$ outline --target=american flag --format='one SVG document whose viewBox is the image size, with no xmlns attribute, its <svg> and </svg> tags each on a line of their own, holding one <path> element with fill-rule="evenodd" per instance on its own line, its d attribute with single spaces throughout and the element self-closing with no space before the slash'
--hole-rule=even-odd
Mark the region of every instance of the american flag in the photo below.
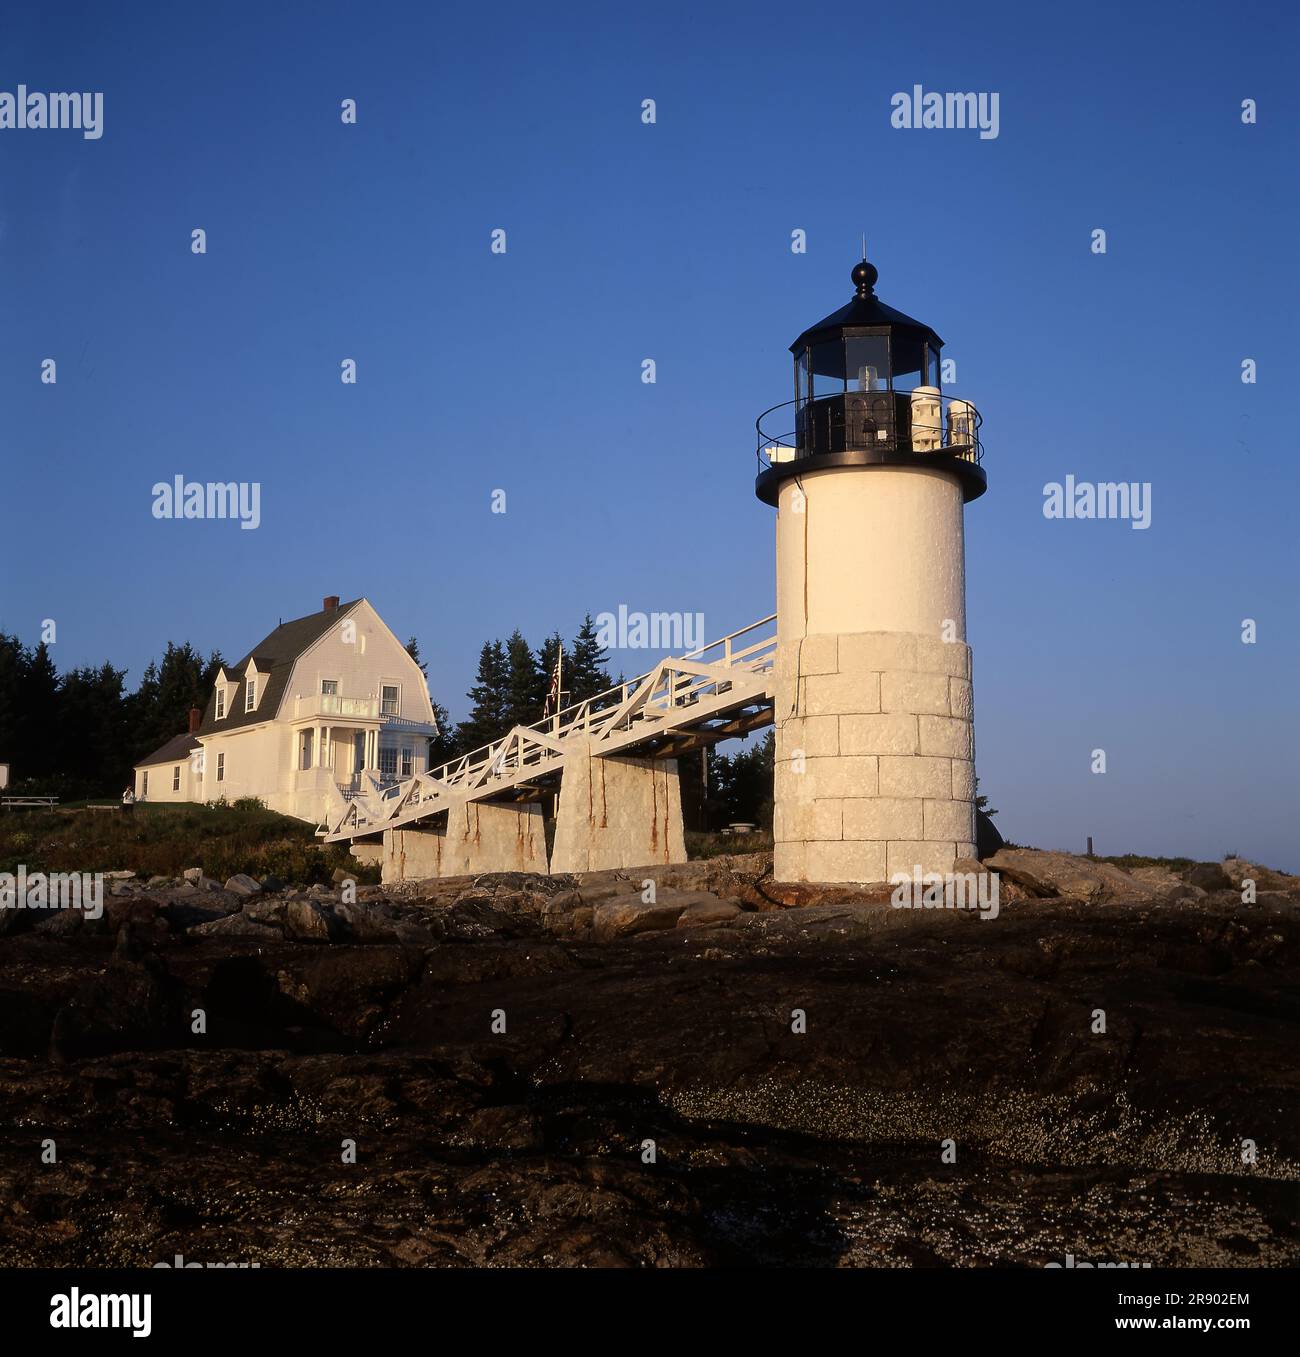
<svg viewBox="0 0 1300 1357">
<path fill-rule="evenodd" d="M 550 683 L 544 707 L 543 717 L 547 717 L 560 709 L 561 697 L 562 665 L 563 651 L 561 646 L 557 654 L 556 662 L 550 677 Z"/>
</svg>

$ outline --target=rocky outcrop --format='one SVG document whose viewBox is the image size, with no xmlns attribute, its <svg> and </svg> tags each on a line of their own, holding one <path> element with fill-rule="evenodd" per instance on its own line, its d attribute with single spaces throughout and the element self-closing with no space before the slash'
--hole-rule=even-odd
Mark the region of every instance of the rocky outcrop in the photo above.
<svg viewBox="0 0 1300 1357">
<path fill-rule="evenodd" d="M 1300 1083 L 1294 1072 L 1295 991 L 1300 984 L 1300 880 L 1244 862 L 1211 864 L 1228 882 L 1173 865 L 1120 868 L 1067 855 L 1008 849 L 962 870 L 999 874 L 1001 913 L 893 909 L 887 892 L 809 886 L 795 897 L 773 887 L 764 856 L 561 877 L 502 872 L 418 886 L 235 890 L 122 878 L 100 921 L 52 929 L 25 924 L 0 941 L 0 1264 L 147 1266 L 175 1255 L 287 1266 L 1043 1265 L 1064 1255 L 1178 1266 L 1284 1265 L 1300 1247 L 1293 1186 L 1300 1169 Z M 359 1161 L 340 1174 L 338 1145 L 355 1141 Z M 32 1145 L 55 1141 L 59 1162 L 42 1165 Z M 1243 881 L 1257 881 L 1257 902 L 1243 902 Z"/>
</svg>

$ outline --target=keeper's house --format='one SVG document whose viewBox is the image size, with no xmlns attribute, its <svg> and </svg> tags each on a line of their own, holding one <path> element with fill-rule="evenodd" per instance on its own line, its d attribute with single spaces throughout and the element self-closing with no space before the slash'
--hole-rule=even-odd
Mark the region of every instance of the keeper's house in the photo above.
<svg viewBox="0 0 1300 1357">
<path fill-rule="evenodd" d="M 427 771 L 428 741 L 438 733 L 423 672 L 366 599 L 341 604 L 335 596 L 325 598 L 322 611 L 280 625 L 236 664 L 221 669 L 204 711 L 191 710 L 189 733 L 176 736 L 135 766 L 135 795 L 143 802 L 199 802 L 257 796 L 270 808 L 316 824 L 331 820 L 367 778 L 381 785 Z"/>
</svg>

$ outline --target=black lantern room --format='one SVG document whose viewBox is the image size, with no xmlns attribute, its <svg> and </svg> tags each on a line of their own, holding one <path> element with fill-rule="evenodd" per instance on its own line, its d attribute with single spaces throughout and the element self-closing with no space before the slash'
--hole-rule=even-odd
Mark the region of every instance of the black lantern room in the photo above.
<svg viewBox="0 0 1300 1357">
<path fill-rule="evenodd" d="M 766 411 L 758 420 L 760 470 L 755 489 L 760 499 L 775 505 L 781 482 L 812 470 L 847 465 L 918 465 L 951 471 L 960 479 L 966 501 L 977 498 L 987 487 L 978 435 L 979 415 L 968 401 L 943 396 L 942 387 L 941 340 L 931 328 L 881 302 L 874 293 L 877 269 L 864 259 L 850 273 L 857 292 L 848 304 L 803 332 L 790 348 L 794 358 L 795 399 Z"/>
</svg>

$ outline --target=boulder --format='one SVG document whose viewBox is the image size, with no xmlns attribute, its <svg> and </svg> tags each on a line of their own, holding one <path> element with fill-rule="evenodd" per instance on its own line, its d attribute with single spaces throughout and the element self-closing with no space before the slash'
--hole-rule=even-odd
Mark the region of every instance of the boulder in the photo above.
<svg viewBox="0 0 1300 1357">
<path fill-rule="evenodd" d="M 253 878 L 246 874 L 238 873 L 226 880 L 225 889 L 245 897 L 261 894 L 263 887 Z"/>
<path fill-rule="evenodd" d="M 192 926 L 189 930 L 189 934 L 201 936 L 236 937 L 259 939 L 281 939 L 283 935 L 280 929 L 269 924 L 251 918 L 242 913 L 222 917 L 212 921 Z"/>
<path fill-rule="evenodd" d="M 674 928 L 679 917 L 687 906 L 698 902 L 701 897 L 669 892 L 660 892 L 654 903 L 643 902 L 639 896 L 619 899 L 597 905 L 594 910 L 593 929 L 597 941 L 609 941 L 641 933 Z M 716 897 L 704 897 L 716 902 Z"/>
<path fill-rule="evenodd" d="M 1110 864 L 1066 853 L 1004 847 L 984 862 L 984 866 L 999 873 L 1039 898 L 1060 897 L 1098 903 L 1120 900 L 1153 900 L 1161 898 L 1161 891 Z"/>
<path fill-rule="evenodd" d="M 224 918 L 226 914 L 224 910 L 205 904 L 191 904 L 176 899 L 160 907 L 160 914 L 174 930 L 183 931 Z"/>
<path fill-rule="evenodd" d="M 52 936 L 67 937 L 80 933 L 88 922 L 81 910 L 52 910 L 45 913 L 34 926 L 34 931 Z"/>
<path fill-rule="evenodd" d="M 1187 871 L 1184 878 L 1187 883 L 1207 892 L 1232 889 L 1235 883 L 1225 869 L 1224 865 L 1217 863 L 1199 863 Z"/>
<path fill-rule="evenodd" d="M 1223 861 L 1221 868 L 1232 888 L 1240 890 L 1245 879 L 1254 880 L 1257 892 L 1272 891 L 1284 892 L 1300 890 L 1300 878 L 1272 870 L 1239 858 L 1230 858 Z"/>
<path fill-rule="evenodd" d="M 182 874 L 183 880 L 192 883 L 198 883 L 205 876 L 202 867 L 192 867 L 184 870 Z"/>
<path fill-rule="evenodd" d="M 676 928 L 707 928 L 725 925 L 742 912 L 740 906 L 730 901 L 726 901 L 711 897 L 710 899 L 698 901 L 687 906 L 683 909 L 676 922 Z"/>
<path fill-rule="evenodd" d="M 324 909 L 313 902 L 302 900 L 285 901 L 283 921 L 284 937 L 295 941 L 314 942 L 330 942 L 334 934 L 341 931 Z"/>
<path fill-rule="evenodd" d="M 132 870 L 115 870 L 102 873 L 105 879 L 115 881 L 128 881 L 134 879 L 137 874 Z"/>
<path fill-rule="evenodd" d="M 893 889 L 887 882 L 864 885 L 836 883 L 798 882 L 777 882 L 767 879 L 753 884 L 740 896 L 741 902 L 761 911 L 813 906 L 831 906 L 888 900 Z"/>
<path fill-rule="evenodd" d="M 340 928 L 341 940 L 360 944 L 391 943 L 398 941 L 395 921 L 362 904 L 339 903 L 333 909 Z"/>
<path fill-rule="evenodd" d="M 1190 883 L 1181 876 L 1167 868 L 1155 865 L 1132 868 L 1128 875 L 1156 891 L 1158 898 L 1171 902 L 1180 899 L 1201 897 L 1207 893 L 1202 887 Z"/>
</svg>

